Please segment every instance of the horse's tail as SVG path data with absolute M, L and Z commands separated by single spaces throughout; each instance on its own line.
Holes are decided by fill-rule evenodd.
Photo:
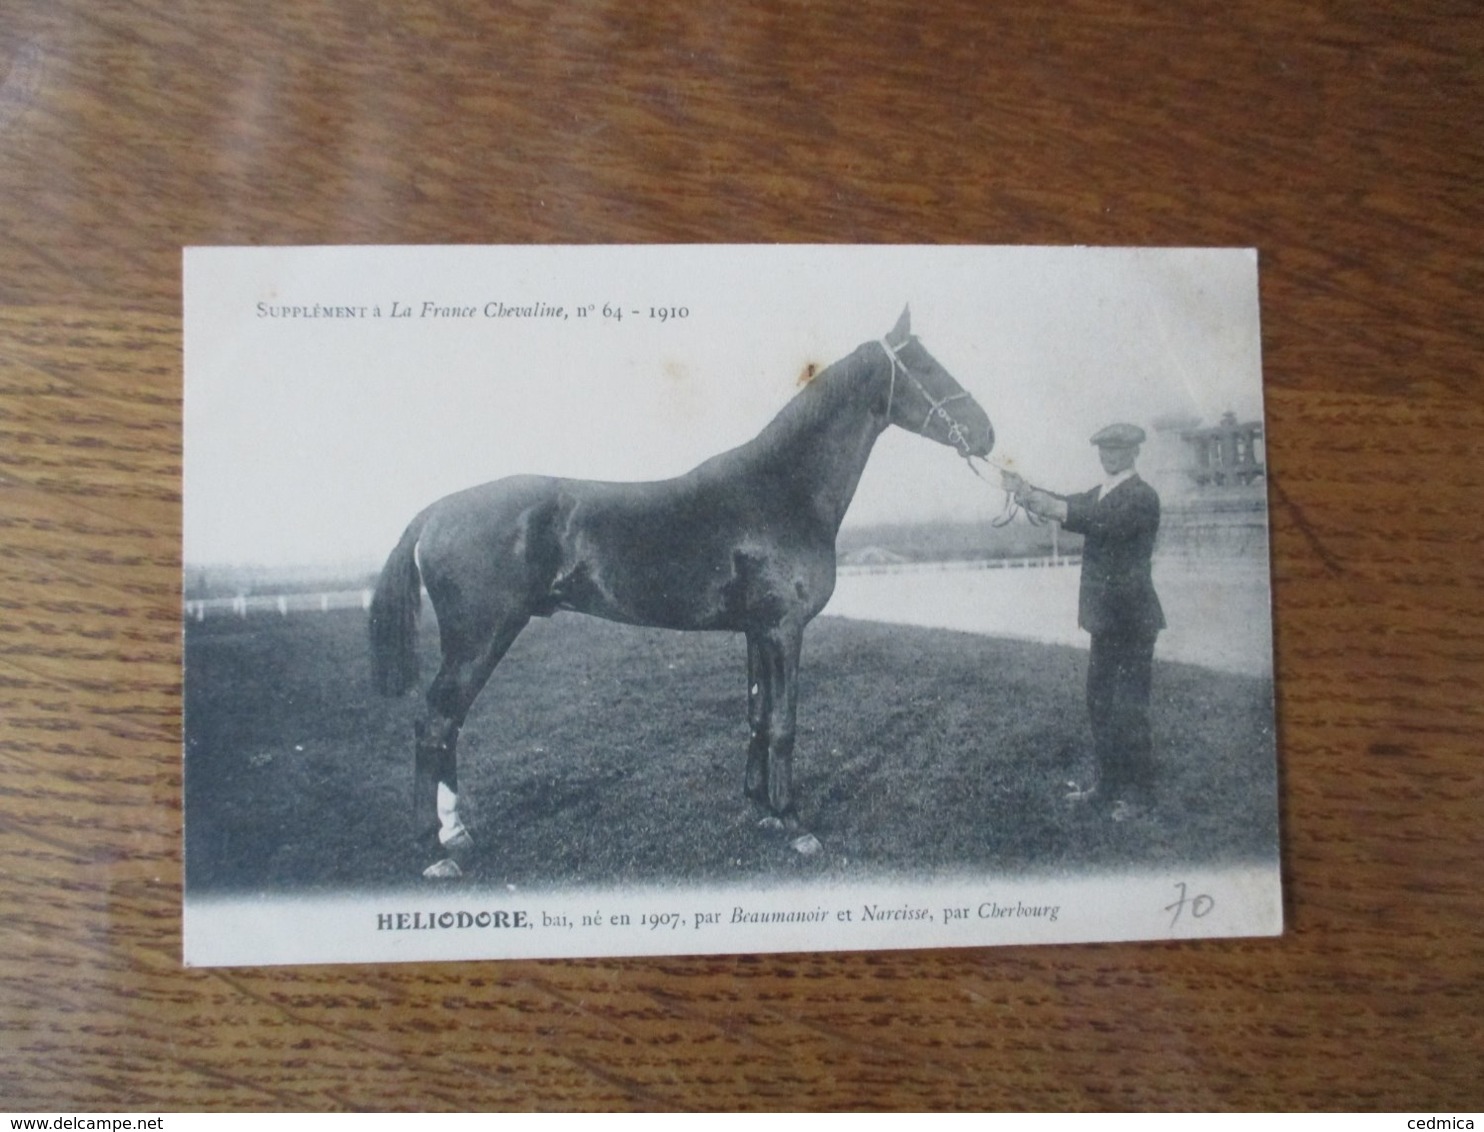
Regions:
M 421 607 L 421 577 L 414 550 L 426 517 L 424 513 L 412 521 L 391 553 L 379 577 L 370 605 L 370 635 L 373 684 L 381 695 L 392 697 L 403 694 L 415 684 L 418 676 L 417 625 Z

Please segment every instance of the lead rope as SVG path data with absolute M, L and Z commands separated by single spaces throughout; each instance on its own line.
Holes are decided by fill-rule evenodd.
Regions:
M 1001 486 L 1005 499 L 1000 515 L 991 521 L 991 527 L 1002 528 L 1014 520 L 1019 514 L 1023 514 L 1031 526 L 1042 526 L 1048 521 L 1024 508 L 1016 502 L 1012 493 Z M 978 459 L 1001 472 L 1005 470 L 1002 465 L 991 461 L 965 454 L 964 458 L 970 470 L 978 478 L 987 483 L 993 483 L 975 467 L 973 460 Z

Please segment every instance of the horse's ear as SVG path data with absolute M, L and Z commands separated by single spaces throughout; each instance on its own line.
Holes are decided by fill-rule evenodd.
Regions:
M 910 304 L 904 309 L 895 326 L 887 336 L 888 340 L 894 345 L 899 345 L 911 335 L 910 314 Z

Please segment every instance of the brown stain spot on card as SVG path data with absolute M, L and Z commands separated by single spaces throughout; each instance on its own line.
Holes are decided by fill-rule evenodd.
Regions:
M 797 381 L 797 385 L 801 387 L 810 383 L 818 373 L 821 367 L 816 363 L 811 361 L 805 364 L 799 375 Z
M 703 413 L 706 399 L 702 384 L 697 382 L 691 368 L 682 360 L 670 359 L 663 362 L 661 370 L 668 394 L 667 398 L 674 412 L 687 419 L 695 419 Z

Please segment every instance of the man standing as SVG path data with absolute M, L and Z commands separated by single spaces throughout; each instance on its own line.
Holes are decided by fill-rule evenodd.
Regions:
M 1093 437 L 1105 475 L 1104 483 L 1087 492 L 1063 497 L 1031 486 L 1013 473 L 1006 474 L 1005 485 L 1028 512 L 1060 521 L 1066 530 L 1084 535 L 1078 613 L 1079 627 L 1091 633 L 1091 646 L 1086 689 L 1097 781 L 1068 795 L 1075 800 L 1097 800 L 1118 821 L 1136 816 L 1153 800 L 1154 772 L 1149 712 L 1153 655 L 1157 634 L 1166 624 L 1151 578 L 1151 558 L 1161 515 L 1158 494 L 1135 473 L 1135 462 L 1146 434 L 1135 425 L 1119 423 L 1100 430 Z

